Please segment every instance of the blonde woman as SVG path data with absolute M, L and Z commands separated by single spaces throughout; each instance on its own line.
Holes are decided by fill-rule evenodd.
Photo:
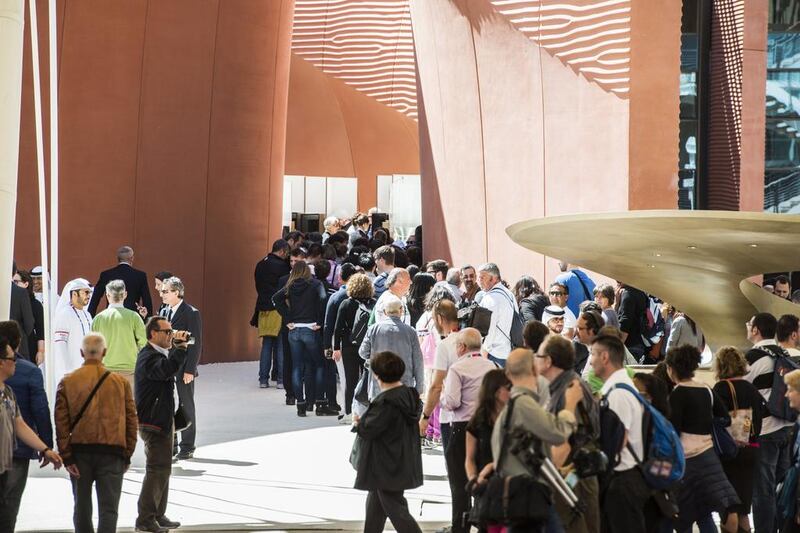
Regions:
M 713 389 L 733 418 L 740 417 L 749 418 L 749 436 L 745 445 L 741 447 L 735 458 L 722 461 L 723 470 L 741 501 L 740 505 L 732 506 L 731 511 L 739 515 L 739 531 L 750 531 L 749 513 L 752 505 L 755 466 L 758 460 L 758 438 L 761 431 L 762 419 L 765 407 L 763 398 L 755 387 L 749 382 L 743 379 L 748 370 L 747 362 L 742 352 L 735 347 L 726 346 L 719 349 L 715 355 L 713 367 L 717 381 Z

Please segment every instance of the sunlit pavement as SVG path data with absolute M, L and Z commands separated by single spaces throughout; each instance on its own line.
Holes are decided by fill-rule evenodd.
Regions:
M 297 417 L 294 407 L 285 406 L 283 390 L 258 388 L 256 363 L 232 363 L 201 366 L 196 388 L 198 419 L 198 447 L 193 460 L 181 461 L 173 466 L 167 515 L 183 524 L 180 530 L 205 531 L 324 530 L 361 531 L 366 493 L 352 489 L 354 472 L 348 460 L 353 439 L 348 427 L 337 425 L 336 417 Z M 40 471 L 34 465 L 24 494 L 16 531 L 72 531 L 72 488 L 64 472 Z M 425 484 L 420 488 L 406 493 L 412 513 L 426 531 L 439 528 L 449 521 L 449 491 L 441 452 L 425 451 L 423 457 Z M 131 467 L 125 477 L 119 511 L 118 531 L 132 531 L 136 515 L 136 504 L 143 477 L 144 456 L 140 441 Z

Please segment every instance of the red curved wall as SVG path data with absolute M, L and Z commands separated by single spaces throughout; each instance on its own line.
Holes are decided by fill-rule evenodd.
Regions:
M 85 0 L 80 2 L 60 2 L 59 84 L 60 96 L 60 283 L 79 275 L 94 280 L 102 270 L 114 264 L 116 247 L 128 243 L 135 248 L 137 266 L 151 273 L 168 269 L 185 280 L 188 301 L 201 309 L 204 320 L 204 362 L 255 359 L 258 354 L 257 337 L 248 324 L 254 301 L 252 269 L 280 228 L 293 0 L 255 2 L 248 0 L 191 0 L 106 2 Z M 16 258 L 21 267 L 39 264 L 38 229 L 31 75 L 26 53 L 17 225 Z

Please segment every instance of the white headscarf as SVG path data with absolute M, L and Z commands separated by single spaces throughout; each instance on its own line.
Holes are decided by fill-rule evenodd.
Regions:
M 64 308 L 69 306 L 71 302 L 71 292 L 75 290 L 86 289 L 92 290 L 90 282 L 83 278 L 77 278 L 66 283 L 56 306 L 55 314 L 59 313 Z

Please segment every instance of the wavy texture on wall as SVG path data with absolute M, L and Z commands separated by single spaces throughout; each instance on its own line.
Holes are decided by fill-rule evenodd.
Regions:
M 708 160 L 707 179 L 708 209 L 739 210 L 741 181 L 743 68 L 744 32 L 744 0 L 720 0 L 713 3 L 711 37 L 709 94 L 709 125 L 707 154 Z
M 408 0 L 296 0 L 293 29 L 292 49 L 295 54 L 310 62 L 327 74 L 339 79 L 390 107 L 413 118 L 417 117 L 416 85 L 414 49 Z
M 623 98 L 627 98 L 630 78 L 630 33 L 631 9 L 630 0 L 491 0 L 496 10 L 503 15 L 521 32 L 542 48 L 588 80 Z

